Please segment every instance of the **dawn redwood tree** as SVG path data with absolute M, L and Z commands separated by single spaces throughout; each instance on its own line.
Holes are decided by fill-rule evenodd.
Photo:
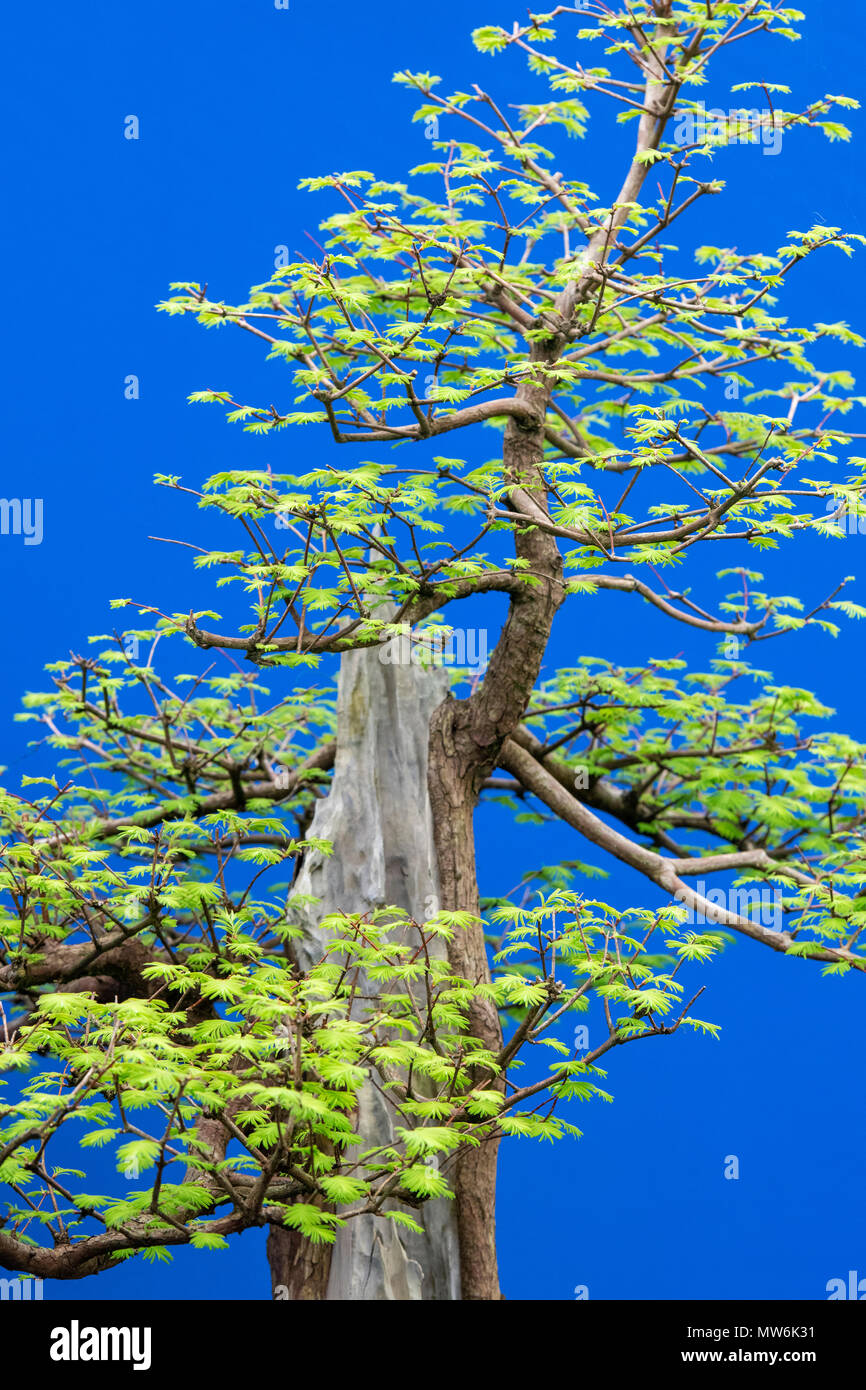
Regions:
M 694 1025 L 695 975 L 731 932 L 832 974 L 863 969 L 865 746 L 813 723 L 830 714 L 808 691 L 780 686 L 745 660 L 748 649 L 786 632 L 864 613 L 838 596 L 774 597 L 745 563 L 725 570 L 731 591 L 713 607 L 686 586 L 690 552 L 704 544 L 740 560 L 812 530 L 834 535 L 861 510 L 865 460 L 850 456 L 851 377 L 810 361 L 814 345 L 864 342 L 842 323 L 800 327 L 788 317 L 799 262 L 860 241 L 829 225 L 791 233 L 771 253 L 740 245 L 677 251 L 669 231 L 695 204 L 722 194 L 712 155 L 728 144 L 777 141 L 805 125 L 847 139 L 831 110 L 856 103 L 825 94 L 799 112 L 781 109 L 786 87 L 752 78 L 775 39 L 796 39 L 800 12 L 761 0 L 597 0 L 474 34 L 481 53 L 522 52 L 530 64 L 523 103 L 508 105 L 475 83 L 444 96 L 437 77 L 402 71 L 396 80 L 422 97 L 432 159 L 401 183 L 354 171 L 304 181 L 331 200 L 315 258 L 283 265 L 236 307 L 187 282 L 161 308 L 247 331 L 284 365 L 295 395 L 275 405 L 242 404 L 225 390 L 196 391 L 257 435 L 324 425 L 340 448 L 310 472 L 299 429 L 287 435 L 284 469 L 221 472 L 196 492 L 168 473 L 157 479 L 223 516 L 228 548 L 200 550 L 196 564 L 217 570 L 231 611 L 162 613 L 137 596 L 148 626 L 102 639 L 104 651 L 55 663 L 51 692 L 27 697 L 25 714 L 61 756 L 47 787 L 1 794 L 0 1050 L 6 1081 L 0 1113 L 0 1265 L 29 1275 L 74 1280 L 136 1255 L 166 1260 L 173 1246 L 220 1249 L 234 1233 L 265 1225 L 276 1298 L 498 1299 L 493 1210 L 500 1138 L 573 1133 L 567 1101 L 602 1096 L 608 1054 L 629 1043 Z M 664 907 L 617 910 L 593 898 L 583 865 L 526 866 L 525 893 L 478 901 L 472 816 L 491 792 L 524 815 L 554 817 L 646 878 Z M 719 637 L 711 672 L 688 673 L 679 658 L 623 669 L 614 649 L 539 678 L 555 622 L 578 646 L 582 610 L 603 590 L 620 592 L 625 623 L 647 602 L 676 622 Z M 590 113 L 632 124 L 635 141 L 622 173 L 594 192 L 575 175 Z M 508 607 L 485 670 L 447 670 L 449 636 L 493 601 Z M 727 892 L 703 894 L 691 884 L 711 874 L 781 900 L 772 925 Z M 760 93 L 762 112 L 737 110 L 708 83 L 719 62 Z M 189 674 L 161 676 L 156 651 L 169 638 L 187 642 Z M 600 1043 L 574 1048 L 574 1019 L 592 1009 Z

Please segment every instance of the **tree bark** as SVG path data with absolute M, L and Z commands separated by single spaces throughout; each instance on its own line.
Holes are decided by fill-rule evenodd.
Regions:
M 338 697 L 337 752 L 329 795 L 318 803 L 309 834 L 333 843 L 333 855 L 307 854 L 294 890 L 320 899 L 317 907 L 304 915 L 305 940 L 296 947 L 301 968 L 309 968 L 322 954 L 328 938 L 319 923 L 328 913 L 339 910 L 355 913 L 393 904 L 421 922 L 439 909 L 439 882 L 427 783 L 429 719 L 449 688 L 444 670 L 427 671 L 413 665 L 383 664 L 377 651 L 345 653 L 341 660 Z M 459 1300 L 460 1264 L 455 1202 L 439 1198 L 410 1213 L 425 1229 L 420 1236 L 373 1215 L 352 1218 L 339 1230 L 334 1246 L 314 1246 L 291 1231 L 271 1226 L 267 1247 L 275 1298 L 293 1300 Z M 369 1082 L 360 1093 L 357 1127 L 365 1147 L 393 1142 L 393 1115 L 381 1093 Z

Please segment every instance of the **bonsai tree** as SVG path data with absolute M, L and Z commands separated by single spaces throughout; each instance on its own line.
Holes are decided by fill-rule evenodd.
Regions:
M 716 1031 L 692 1013 L 711 955 L 737 935 L 831 975 L 864 969 L 864 745 L 821 726 L 829 710 L 750 663 L 755 647 L 783 634 L 864 614 L 840 595 L 773 596 L 753 567 L 757 553 L 860 516 L 864 460 L 848 456 L 851 377 L 811 362 L 815 344 L 864 342 L 843 324 L 800 325 L 788 316 L 800 262 L 862 241 L 828 225 L 791 233 L 773 250 L 672 246 L 673 225 L 723 190 L 714 155 L 745 140 L 775 147 L 805 125 L 847 139 L 834 109 L 856 103 L 822 94 L 801 111 L 783 110 L 784 86 L 741 80 L 733 93 L 759 87 L 765 110 L 707 108 L 716 61 L 730 49 L 748 78 L 775 38 L 794 39 L 800 12 L 765 0 L 599 0 L 474 33 L 482 55 L 518 50 L 529 59 L 524 101 L 508 107 L 474 81 L 448 95 L 432 74 L 399 72 L 430 135 L 430 160 L 400 183 L 356 171 L 304 180 L 328 199 L 316 256 L 282 263 L 237 306 L 185 281 L 160 308 L 247 333 L 287 370 L 279 404 L 244 403 L 222 388 L 194 391 L 252 433 L 279 436 L 281 468 L 219 472 L 196 490 L 168 472 L 156 480 L 221 516 L 226 548 L 198 548 L 195 565 L 218 571 L 226 612 L 159 612 L 143 593 L 113 601 L 136 609 L 144 625 L 98 638 L 99 650 L 50 665 L 51 690 L 27 697 L 25 712 L 57 751 L 57 776 L 2 793 L 0 1103 L 0 1265 L 34 1276 L 71 1280 L 186 1245 L 211 1251 L 248 1228 L 265 1226 L 276 1298 L 498 1299 L 494 1218 L 497 1146 L 504 1136 L 574 1133 L 571 1101 L 600 1097 L 616 1049 L 686 1027 Z M 553 817 L 648 880 L 647 899 L 624 911 L 597 900 L 583 864 L 526 865 L 521 891 L 479 898 L 472 818 L 481 797 L 497 797 L 526 818 Z M 602 590 L 621 594 L 622 624 L 639 621 L 643 603 L 719 641 L 709 671 L 689 672 L 679 658 L 632 667 L 580 650 L 582 614 Z M 591 117 L 629 123 L 635 139 L 621 175 L 595 192 L 575 176 L 575 144 Z M 689 587 L 695 549 L 724 544 L 721 600 Z M 331 431 L 334 448 L 321 468 L 305 465 L 300 426 Z M 573 665 L 541 674 L 555 622 L 577 654 Z M 186 642 L 185 675 L 161 675 L 166 648 Z M 506 615 L 485 662 L 480 637 L 505 602 Z M 602 1030 L 590 1049 L 574 1021 L 589 1011 Z

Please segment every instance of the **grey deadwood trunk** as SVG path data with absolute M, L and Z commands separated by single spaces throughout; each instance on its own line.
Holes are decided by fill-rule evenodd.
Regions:
M 411 664 L 383 664 L 377 650 L 343 654 L 339 674 L 336 760 L 329 794 L 317 804 L 309 834 L 333 843 L 333 855 L 308 852 L 294 890 L 317 897 L 320 903 L 305 913 L 305 939 L 296 946 L 300 967 L 307 968 L 322 956 L 328 937 L 319 923 L 327 914 L 340 910 L 353 913 L 393 904 L 421 922 L 439 907 L 438 873 L 427 785 L 429 720 L 450 686 L 443 669 L 424 670 Z M 272 1226 L 267 1246 L 275 1298 L 357 1300 L 460 1300 L 460 1264 L 455 1202 L 438 1198 L 412 1213 L 425 1230 L 419 1235 L 376 1216 L 353 1217 L 339 1230 L 334 1247 L 313 1246 L 296 1233 Z M 361 1091 L 356 1125 L 365 1149 L 393 1141 L 393 1113 L 381 1091 L 368 1081 Z

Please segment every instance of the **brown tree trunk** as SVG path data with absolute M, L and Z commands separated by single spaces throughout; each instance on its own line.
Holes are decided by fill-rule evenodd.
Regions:
M 331 1260 L 331 1247 L 315 1245 L 299 1232 L 271 1225 L 267 1241 L 267 1255 L 271 1274 L 273 1298 L 280 1301 L 321 1301 L 326 1299 Z
M 431 726 L 429 781 L 438 855 L 443 908 L 479 913 L 479 902 L 475 862 L 474 811 L 477 795 L 471 791 L 472 779 L 464 760 L 458 754 L 457 728 L 463 704 L 449 699 L 436 711 Z M 460 1249 L 461 1285 L 464 1300 L 496 1300 L 500 1298 L 495 1237 L 495 1208 L 497 1140 L 488 1140 L 458 1159 L 455 1182 Z M 482 927 L 478 926 L 456 932 L 448 951 L 455 973 L 474 982 L 489 981 L 490 975 Z M 502 1033 L 497 1009 L 488 1001 L 474 1002 L 469 1018 L 472 1034 L 495 1052 L 501 1048 Z
M 495 767 L 502 745 L 522 719 L 541 666 L 555 615 L 564 598 L 561 557 L 553 537 L 538 529 L 517 528 L 514 548 L 532 582 L 513 593 L 508 615 L 481 687 L 466 700 L 446 699 L 431 720 L 428 778 L 443 908 L 478 914 L 479 900 L 476 872 L 473 814 L 484 781 Z M 489 1140 L 459 1159 L 455 1182 L 460 1240 L 462 1298 L 468 1301 L 501 1299 L 495 1245 L 495 1196 L 498 1141 Z M 546 514 L 546 499 L 540 479 L 544 444 L 543 424 L 550 390 L 540 377 L 538 383 L 528 381 L 518 389 L 517 398 L 525 407 L 525 415 L 509 417 L 504 436 L 504 471 L 512 490 L 512 503 L 518 510 Z M 481 923 L 457 934 L 448 951 L 453 966 L 460 975 L 476 983 L 491 979 Z M 488 1000 L 475 1003 L 470 1019 L 473 1035 L 494 1052 L 501 1048 L 502 1036 L 498 1010 Z M 534 342 L 531 357 L 542 365 L 554 361 L 562 347 L 561 339 L 554 337 Z

